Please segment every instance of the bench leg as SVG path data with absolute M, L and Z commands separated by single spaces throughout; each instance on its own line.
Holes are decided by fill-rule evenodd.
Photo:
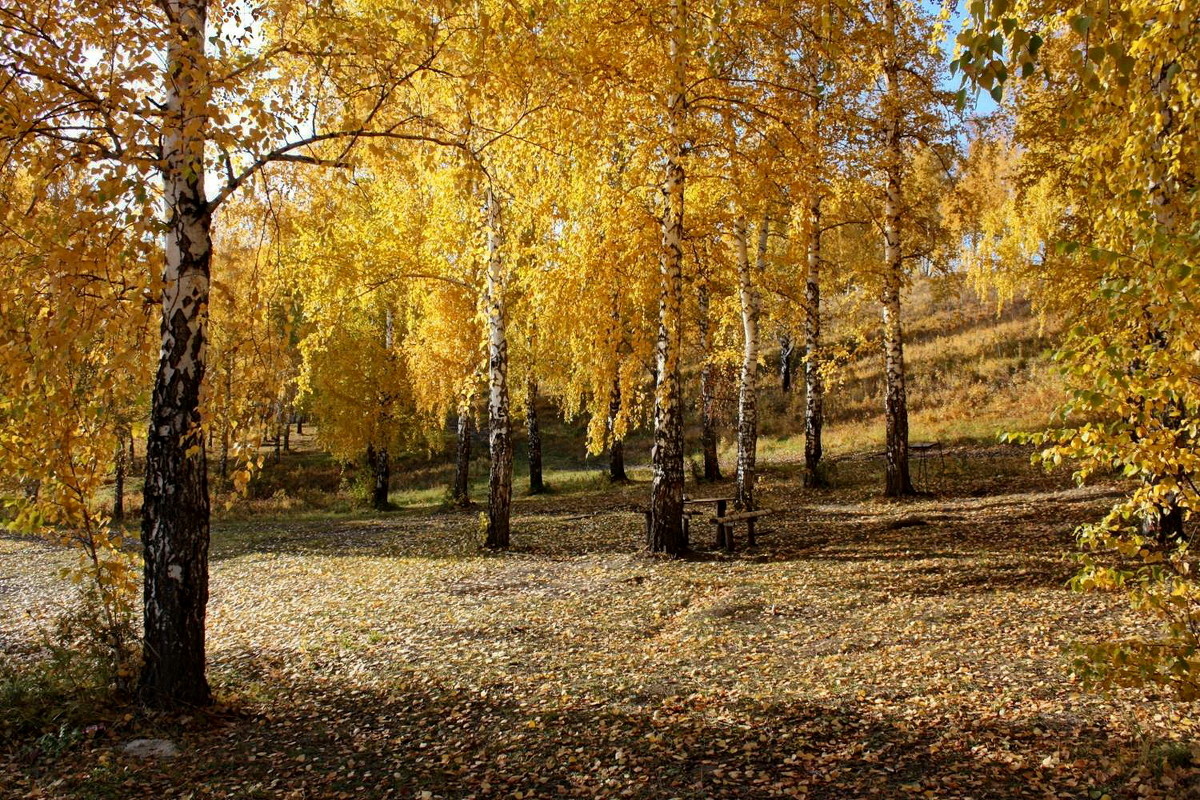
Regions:
M 730 524 L 720 526 L 724 528 L 724 535 L 725 551 L 731 554 L 734 550 L 734 525 Z
M 727 540 L 727 528 L 723 525 L 717 522 L 716 546 L 719 548 L 728 549 Z M 716 506 L 716 516 L 721 517 L 725 516 L 728 502 L 722 499 L 717 501 Z
M 755 529 L 755 519 L 749 519 L 747 522 L 747 544 L 752 547 L 756 546 Z

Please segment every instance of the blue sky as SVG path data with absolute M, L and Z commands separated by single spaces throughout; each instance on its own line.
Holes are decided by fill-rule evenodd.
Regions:
M 955 39 L 967 14 L 964 3 L 955 3 L 950 20 L 947 24 L 947 37 L 942 45 L 949 58 L 953 53 Z M 997 105 L 989 93 L 977 90 L 968 92 L 967 101 L 967 111 L 973 110 L 977 114 L 988 114 L 997 110 Z M 931 0 L 922 0 L 923 5 L 933 13 L 938 13 L 941 7 L 941 3 Z M 960 87 L 960 79 L 956 76 L 947 79 L 950 87 L 956 90 Z

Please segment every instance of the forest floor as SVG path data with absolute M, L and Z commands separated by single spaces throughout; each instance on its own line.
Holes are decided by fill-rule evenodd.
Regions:
M 713 550 L 711 526 L 694 528 L 695 557 L 671 562 L 641 554 L 646 482 L 611 488 L 585 482 L 578 490 L 516 500 L 512 552 L 490 555 L 479 550 L 479 512 L 417 506 L 378 516 L 251 518 L 214 527 L 209 632 L 210 678 L 220 703 L 209 711 L 153 716 L 130 707 L 70 716 L 44 736 L 0 740 L 0 796 L 62 798 L 632 797 L 637 798 L 1200 798 L 1200 733 L 1193 706 L 1134 694 L 1087 694 L 1069 678 L 1072 644 L 1132 625 L 1119 598 L 1071 593 L 1064 585 L 1074 570 L 1072 530 L 1111 505 L 1115 486 L 1071 487 L 1068 474 L 1044 474 L 1020 449 L 965 447 L 928 466 L 928 496 L 901 503 L 880 499 L 881 464 L 864 456 L 838 462 L 835 490 L 801 491 L 795 464 L 770 464 L 761 481 L 762 505 L 779 511 L 761 526 L 758 546 L 729 555 Z M 68 556 L 36 541 L 4 535 L 0 537 L 0 654 L 11 663 L 36 656 L 39 626 L 66 594 L 54 571 Z M 136 737 L 166 737 L 181 747 L 176 758 L 142 761 L 120 753 L 118 745 Z

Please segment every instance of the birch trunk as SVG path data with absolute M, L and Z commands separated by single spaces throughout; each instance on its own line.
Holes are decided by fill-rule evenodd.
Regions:
M 538 388 L 537 380 L 530 375 L 527 384 L 527 410 L 526 417 L 528 441 L 529 485 L 530 494 L 538 494 L 546 491 L 543 479 L 542 448 L 537 410 Z
M 793 380 L 793 367 L 794 343 L 789 333 L 785 332 L 779 335 L 778 342 L 780 350 L 779 365 L 780 387 L 784 394 L 790 393 Z
M 219 484 L 222 489 L 227 489 L 228 468 L 231 443 L 231 431 L 230 420 L 227 415 L 221 422 L 221 436 L 219 460 Z M 225 366 L 225 402 L 231 402 L 232 392 L 232 365 L 227 362 Z
M 671 0 L 668 54 L 672 70 L 672 77 L 667 106 L 668 148 L 666 174 L 663 186 L 665 205 L 662 223 L 662 249 L 660 255 L 661 286 L 659 312 L 659 327 L 656 344 L 655 425 L 652 455 L 652 477 L 648 545 L 650 551 L 678 555 L 688 550 L 683 528 L 684 459 L 680 369 L 683 240 L 684 225 L 685 141 L 682 129 L 685 112 L 685 57 L 684 38 L 686 15 L 685 0 Z
M 1141 521 L 1141 533 L 1163 544 L 1184 541 L 1184 514 L 1176 492 L 1169 492 L 1163 505 L 1148 512 Z M 1160 178 L 1149 183 L 1148 193 L 1159 235 L 1170 237 L 1176 234 L 1176 216 L 1174 199 L 1178 192 L 1177 181 L 1164 169 Z M 1161 66 L 1151 82 L 1151 92 L 1157 99 L 1162 122 L 1156 141 L 1155 154 L 1161 158 L 1164 140 L 1175 124 L 1175 112 L 1172 105 L 1170 72 L 1173 62 Z M 1156 327 L 1151 338 L 1160 348 L 1166 345 L 1165 333 Z M 1172 421 L 1168 414 L 1165 423 L 1173 422 L 1181 423 L 1186 414 L 1180 413 Z M 1181 486 L 1186 482 L 1187 477 L 1182 471 L 1174 478 Z M 1155 475 L 1147 480 L 1152 485 L 1158 484 L 1162 476 Z
M 507 383 L 508 357 L 505 323 L 503 257 L 501 251 L 501 219 L 498 199 L 489 186 L 486 196 L 488 261 L 485 298 L 488 335 L 489 422 L 490 456 L 488 519 L 485 546 L 492 549 L 507 549 L 510 543 L 510 518 L 512 483 L 512 451 L 509 396 Z
M 388 450 L 384 448 L 377 449 L 372 446 L 367 449 L 367 460 L 372 476 L 372 506 L 375 510 L 384 511 L 390 509 L 389 495 L 390 485 L 390 458 Z
M 609 476 L 610 482 L 627 482 L 628 478 L 625 470 L 623 440 L 616 435 L 617 418 L 621 410 L 622 399 L 619 379 L 614 379 L 610 400 L 607 428 L 610 444 Z
M 274 463 L 279 464 L 281 460 L 281 456 L 283 423 L 282 408 L 280 403 L 276 401 L 274 415 Z
M 885 405 L 886 423 L 886 496 L 899 497 L 915 494 L 909 473 L 908 422 L 901 316 L 902 248 L 900 225 L 901 220 L 903 155 L 901 148 L 901 122 L 900 71 L 896 47 L 898 32 L 896 0 L 884 0 L 885 25 L 888 30 L 887 59 L 885 69 L 887 91 L 884 99 L 886 130 L 887 186 L 884 212 L 885 266 L 882 306 L 886 391 Z
M 738 443 L 735 503 L 739 509 L 753 510 L 756 460 L 757 430 L 757 411 L 758 325 L 760 306 L 756 272 L 761 273 L 765 264 L 769 226 L 768 220 L 764 217 L 759 230 L 755 265 L 752 267 L 747 250 L 747 233 L 745 221 L 741 218 L 735 223 L 741 311 L 743 326 L 743 356 L 739 384 Z
M 469 407 L 459 411 L 457 425 L 456 460 L 454 483 L 452 488 L 453 500 L 456 505 L 465 508 L 470 506 L 469 489 L 469 473 L 471 454 L 471 441 L 473 426 L 472 418 Z
M 205 673 L 205 625 L 208 594 L 209 503 L 205 447 L 199 403 L 205 368 L 211 250 L 211 215 L 204 188 L 204 158 L 207 98 L 205 53 L 207 0 L 166 0 L 175 33 L 167 45 L 166 103 L 162 124 L 162 167 L 167 220 L 162 295 L 161 350 L 153 391 L 147 447 L 142 526 L 144 561 L 144 650 L 139 692 L 144 703 L 156 708 L 209 704 L 212 698 Z
M 824 486 L 825 482 L 820 470 L 823 448 L 822 442 L 824 385 L 820 369 L 821 346 L 820 296 L 821 248 L 821 202 L 819 196 L 812 201 L 809 211 L 810 228 L 807 249 L 807 266 L 805 308 L 805 359 L 804 364 L 806 396 L 805 401 L 805 462 L 804 485 L 811 488 Z
M 701 353 L 703 358 L 700 375 L 701 441 L 703 460 L 703 474 L 705 480 L 710 482 L 722 480 L 718 455 L 718 435 L 716 422 L 713 378 L 713 369 L 710 359 L 712 344 L 710 309 L 710 292 L 707 280 L 702 279 L 698 290 L 699 326 Z
M 123 425 L 117 429 L 117 441 L 114 462 L 114 479 L 112 525 L 118 528 L 124 521 L 125 514 L 124 505 L 125 480 L 129 465 L 127 458 L 126 440 L 130 435 L 125 426 Z

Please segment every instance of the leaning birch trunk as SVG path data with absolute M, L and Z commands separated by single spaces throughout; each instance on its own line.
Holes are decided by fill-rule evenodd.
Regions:
M 755 271 L 761 272 L 765 263 L 769 223 L 765 216 L 760 226 L 756 258 L 756 267 L 753 271 L 747 250 L 747 232 L 744 218 L 735 222 L 740 301 L 743 326 L 743 356 L 739 384 L 738 442 L 735 501 L 736 506 L 743 510 L 754 510 L 754 497 L 757 433 L 757 383 L 759 298 Z
M 887 184 L 884 215 L 885 257 L 882 305 L 886 392 L 885 404 L 886 424 L 886 495 L 891 498 L 915 494 L 910 478 L 908 444 L 908 420 L 901 318 L 902 246 L 900 229 L 902 196 L 901 104 L 899 75 L 900 71 L 896 47 L 898 32 L 896 0 L 883 0 L 888 39 L 885 69 L 886 81 L 885 112 L 886 132 Z
M 453 501 L 455 505 L 465 508 L 470 505 L 469 490 L 469 472 L 471 455 L 472 417 L 469 406 L 459 410 L 457 425 L 457 431 L 455 472 L 454 483 L 452 489 Z
M 212 699 L 205 673 L 205 626 L 208 595 L 209 497 L 200 398 L 205 369 L 211 251 L 211 211 L 205 195 L 204 166 L 207 103 L 206 0 L 167 0 L 168 13 L 175 20 L 166 50 L 166 101 L 162 123 L 162 168 L 167 219 L 162 293 L 161 351 L 153 389 L 147 448 L 142 523 L 144 563 L 144 618 L 143 663 L 138 692 L 145 703 L 156 708 L 207 705 Z
M 503 258 L 501 251 L 501 222 L 499 200 L 490 186 L 486 195 L 488 261 L 485 298 L 488 336 L 489 426 L 491 460 L 489 478 L 488 518 L 485 546 L 492 549 L 507 549 L 510 542 L 510 513 L 512 486 L 512 452 L 509 399 L 507 383 L 508 355 L 505 325 Z
M 711 482 L 721 480 L 721 475 L 718 454 L 718 439 L 713 381 L 713 367 L 710 359 L 712 342 L 710 311 L 710 292 L 707 280 L 702 278 L 698 290 L 699 324 L 700 342 L 702 362 L 700 376 L 701 441 L 703 460 L 703 474 L 705 480 Z
M 805 357 L 804 366 L 806 395 L 805 400 L 805 462 L 804 485 L 813 488 L 825 485 L 820 468 L 823 451 L 822 443 L 824 386 L 820 368 L 821 344 L 820 296 L 821 246 L 821 201 L 819 196 L 813 199 L 809 211 L 809 235 L 807 247 L 807 271 L 805 305 Z
M 545 492 L 545 486 L 543 478 L 542 447 L 539 422 L 537 412 L 538 384 L 536 379 L 531 375 L 527 382 L 527 407 L 526 418 L 528 442 L 529 480 L 529 494 L 538 494 Z
M 648 545 L 650 551 L 678 555 L 688 550 L 683 527 L 684 462 L 680 364 L 685 169 L 684 162 L 686 148 L 683 129 L 685 78 L 685 0 L 671 0 L 670 11 L 668 55 L 673 72 L 667 106 L 668 153 L 663 190 L 665 205 L 662 222 L 661 279 L 658 334 L 656 343 L 655 422 L 652 456 L 652 477 Z

